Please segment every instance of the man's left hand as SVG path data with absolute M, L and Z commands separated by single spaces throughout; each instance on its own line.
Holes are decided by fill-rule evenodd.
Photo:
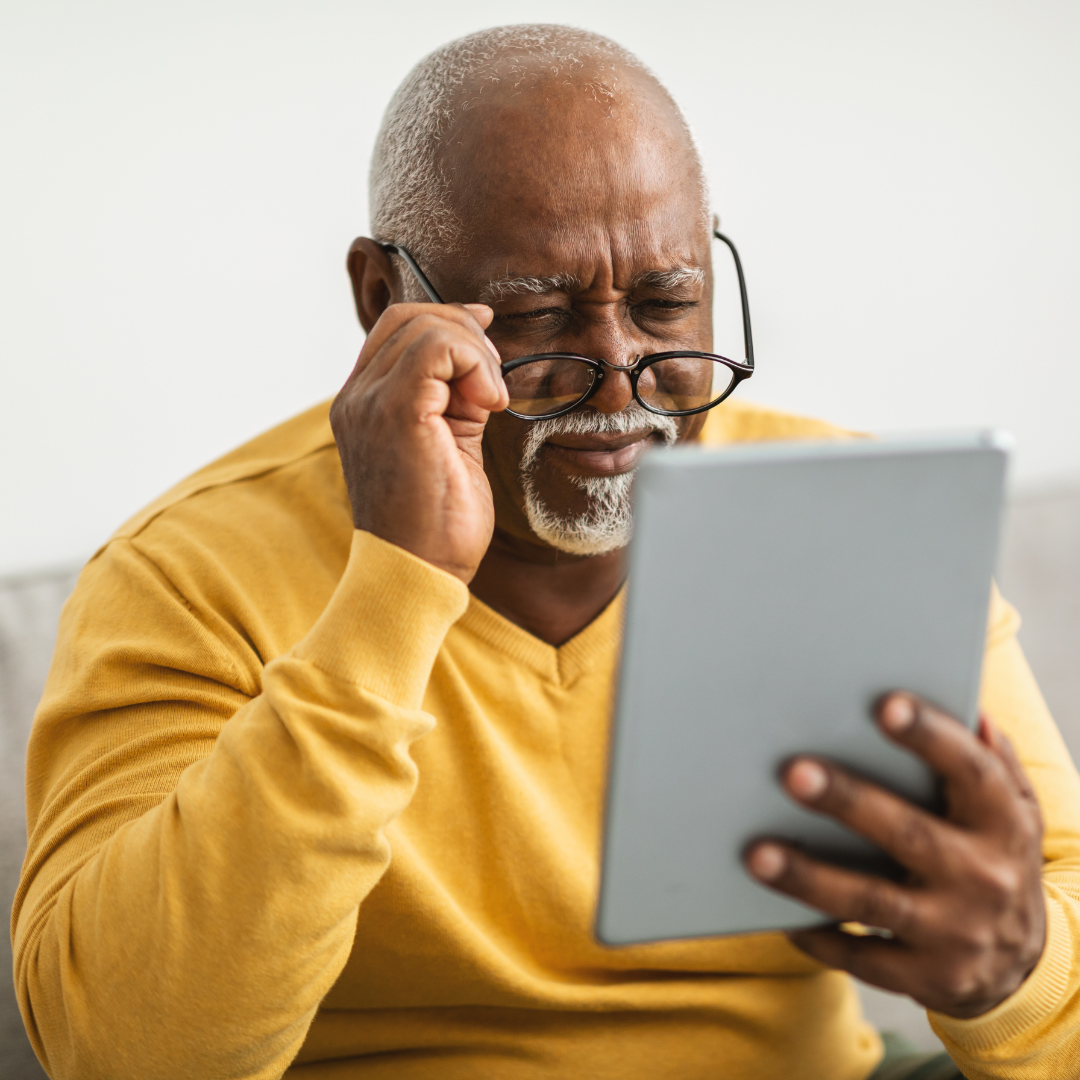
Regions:
M 827 761 L 802 756 L 787 765 L 783 777 L 785 788 L 801 805 L 829 816 L 875 843 L 909 871 L 908 880 L 898 883 L 829 865 L 778 841 L 760 841 L 747 854 L 748 869 L 759 880 L 826 913 L 839 923 L 852 922 L 889 931 L 892 937 L 851 934 L 834 926 L 789 933 L 794 944 L 817 960 L 885 989 L 908 995 L 927 1008 L 963 1019 L 986 1013 L 1014 992 L 1034 968 L 1044 947 L 1046 919 L 1040 876 L 1042 823 L 1036 797 L 1008 739 L 982 718 L 977 734 L 917 698 L 897 693 L 884 698 L 877 713 L 882 728 L 893 741 L 922 758 L 943 780 L 948 815 L 941 819 Z

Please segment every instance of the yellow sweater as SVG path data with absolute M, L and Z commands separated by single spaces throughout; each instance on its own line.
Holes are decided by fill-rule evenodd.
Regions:
M 777 934 L 605 949 L 593 939 L 608 705 L 620 634 L 621 598 L 564 647 L 551 648 L 474 599 L 460 582 L 399 549 L 354 528 L 324 405 L 277 428 L 193 476 L 127 524 L 89 563 L 64 611 L 56 655 L 28 750 L 29 849 L 13 914 L 18 991 L 30 1036 L 53 1078 L 220 1078 L 261 1077 L 530 1078 L 537 1077 L 857 1080 L 872 1071 L 882 1052 L 845 975 L 821 969 Z M 1016 614 L 997 602 L 990 622 L 983 705 L 1016 742 L 1045 810 L 1049 938 L 1044 958 L 1020 990 L 990 1014 L 967 1023 L 935 1016 L 936 1027 L 970 1078 L 1079 1076 L 1080 783 L 1015 642 Z M 731 402 L 712 414 L 709 440 L 836 436 L 830 427 Z

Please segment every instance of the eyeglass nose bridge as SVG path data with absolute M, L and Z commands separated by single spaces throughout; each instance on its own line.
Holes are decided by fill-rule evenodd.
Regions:
M 638 354 L 630 365 L 621 365 L 615 364 L 603 358 L 599 358 L 598 362 L 604 366 L 616 372 L 631 373 L 637 370 L 642 358 L 641 354 Z

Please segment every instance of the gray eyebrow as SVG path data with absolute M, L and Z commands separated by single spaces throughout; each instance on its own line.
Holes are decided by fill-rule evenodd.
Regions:
M 705 277 L 704 271 L 699 267 L 678 266 L 663 270 L 651 270 L 640 273 L 632 280 L 632 286 L 646 286 L 666 290 L 672 290 L 688 285 L 700 285 L 704 283 Z
M 494 302 L 513 296 L 525 294 L 536 295 L 562 291 L 568 292 L 580 288 L 580 280 L 573 275 L 562 273 L 549 276 L 530 276 L 508 277 L 490 280 L 480 291 L 480 301 L 487 303 Z
M 549 276 L 523 276 L 492 279 L 480 291 L 480 302 L 491 303 L 516 295 L 540 295 L 552 292 L 569 292 L 581 288 L 580 280 L 571 274 L 562 273 Z M 705 273 L 700 267 L 678 266 L 667 269 L 645 271 L 632 278 L 631 287 L 647 286 L 670 291 L 688 285 L 699 285 L 704 283 Z

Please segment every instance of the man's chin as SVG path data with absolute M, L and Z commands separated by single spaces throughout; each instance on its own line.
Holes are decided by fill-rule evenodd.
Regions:
M 629 543 L 632 534 L 631 491 L 633 472 L 627 471 L 607 476 L 579 476 L 567 478 L 575 490 L 565 493 L 569 498 L 559 496 L 563 492 L 550 492 L 539 488 L 533 481 L 534 477 L 525 477 L 525 511 L 531 530 L 539 540 L 558 550 L 577 555 L 600 555 L 621 549 Z

